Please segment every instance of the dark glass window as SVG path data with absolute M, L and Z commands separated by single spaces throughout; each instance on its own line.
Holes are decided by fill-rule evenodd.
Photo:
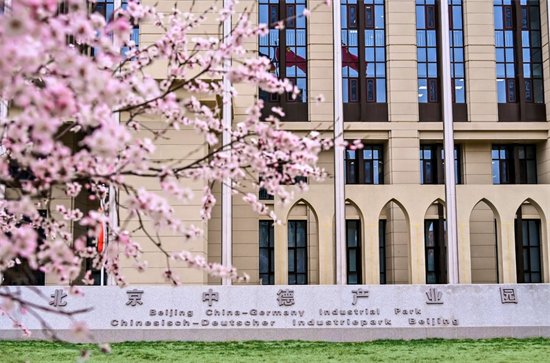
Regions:
M 446 239 L 445 237 L 446 225 L 444 217 L 443 205 L 438 203 L 438 219 L 431 219 L 425 220 L 425 258 L 426 280 L 426 284 L 444 284 L 447 282 L 446 267 Z
M 364 145 L 363 149 L 352 150 L 348 148 L 345 152 L 346 176 L 346 184 L 383 184 L 383 145 Z
M 542 60 L 541 30 L 540 13 L 540 3 L 536 1 L 521 0 L 521 17 L 522 21 L 521 32 L 521 51 L 523 67 L 523 73 L 525 92 L 525 102 L 533 103 L 544 103 Z
M 465 67 L 463 33 L 463 11 L 462 0 L 448 0 L 449 2 L 450 47 L 451 73 L 451 77 L 453 93 L 453 102 L 458 103 L 465 103 Z
M 536 156 L 536 149 L 535 145 L 522 145 L 493 145 L 492 150 L 492 168 L 493 184 L 537 184 Z
M 20 257 L 20 262 L 9 268 L 3 271 L 3 281 L 0 279 L 0 285 L 9 286 L 45 286 L 45 273 L 39 270 L 32 269 L 27 259 Z M 38 234 L 36 253 L 38 253 L 40 246 L 46 238 L 45 231 L 41 228 L 37 228 L 36 230 Z M 28 224 L 32 222 L 28 217 L 23 216 L 21 224 Z M 39 210 L 40 216 L 44 218 L 48 215 L 46 210 Z M 8 231 L 8 238 L 10 234 Z
M 347 242 L 346 246 L 347 256 L 347 284 L 362 284 L 362 269 L 361 246 L 362 242 L 361 233 L 361 220 L 346 220 L 346 236 Z
M 107 23 L 112 20 L 115 7 L 115 0 L 97 0 L 92 6 L 92 12 L 97 12 L 103 15 Z M 134 25 L 130 36 L 130 40 L 134 41 L 136 48 L 139 48 L 139 25 Z M 121 0 L 121 7 L 125 10 L 128 5 L 128 0 Z M 124 54 L 129 50 L 129 47 L 122 47 L 121 53 Z M 92 48 L 92 55 L 95 55 L 95 50 Z
M 283 167 L 281 166 L 277 168 L 280 175 L 279 181 L 281 185 L 294 185 L 302 183 L 307 184 L 308 182 L 308 178 L 304 176 L 298 176 L 293 178 L 285 172 Z M 273 200 L 274 196 L 268 193 L 267 189 L 263 188 L 259 188 L 259 200 Z M 260 182 L 262 179 L 260 177 Z
M 515 48 L 513 12 L 511 0 L 495 0 L 494 5 L 495 37 L 496 56 L 497 90 L 499 103 L 513 103 L 517 102 L 516 87 L 516 59 Z
M 274 283 L 274 243 L 274 232 L 273 221 L 267 220 L 259 220 L 259 277 L 261 280 L 263 285 L 273 285 Z
M 384 5 L 384 0 L 341 0 L 342 52 L 343 103 L 355 102 L 386 103 L 386 67 Z
M 93 12 L 97 12 L 103 15 L 106 21 L 106 22 L 110 22 L 112 19 L 115 3 L 114 5 L 115 0 L 97 0 L 93 6 Z M 127 5 L 127 1 L 123 0 L 124 5 Z
M 419 103 L 437 103 L 440 99 L 438 65 L 438 58 L 437 9 L 435 0 L 416 0 L 416 7 L 417 49 L 418 97 Z
M 139 48 L 139 25 L 134 25 L 130 37 L 130 41 L 134 41 L 136 48 Z M 121 4 L 123 9 L 127 9 L 126 8 L 128 4 L 128 0 L 122 0 L 122 4 Z M 123 47 L 122 50 L 122 54 L 126 54 L 124 53 L 130 49 L 127 47 Z
M 542 283 L 541 256 L 541 245 L 540 241 L 541 237 L 540 220 L 536 219 L 522 219 L 521 208 L 518 211 L 515 225 L 516 247 L 516 259 L 517 283 Z
M 379 220 L 379 255 L 380 277 L 380 284 L 387 284 L 386 265 L 386 220 Z
M 444 150 L 442 144 L 425 144 L 420 146 L 420 166 L 421 184 L 445 184 L 445 173 Z M 454 153 L 455 169 L 455 182 L 458 184 L 462 183 L 460 145 L 455 145 Z
M 288 223 L 288 285 L 304 285 L 308 283 L 307 274 L 307 220 L 290 220 Z
M 260 188 L 259 193 L 259 200 L 273 200 L 274 198 L 274 196 L 268 193 L 266 188 Z
M 269 71 L 279 78 L 286 78 L 299 88 L 300 92 L 297 98 L 293 99 L 290 93 L 286 95 L 271 94 L 262 90 L 259 91 L 259 97 L 266 102 L 265 110 L 270 110 L 272 106 L 282 106 L 287 116 L 285 120 L 305 121 L 307 117 L 307 30 L 306 19 L 302 14 L 306 6 L 306 0 L 259 0 L 259 22 L 268 25 L 269 30 L 268 34 L 259 38 L 259 55 L 268 58 L 272 64 Z M 284 21 L 284 29 L 278 29 L 277 21 Z M 287 107 L 292 104 L 300 105 L 295 107 Z
M 542 56 L 540 14 L 540 5 L 538 1 L 522 0 L 518 1 L 506 0 L 494 0 L 495 35 L 498 103 L 544 103 L 544 96 L 542 66 Z

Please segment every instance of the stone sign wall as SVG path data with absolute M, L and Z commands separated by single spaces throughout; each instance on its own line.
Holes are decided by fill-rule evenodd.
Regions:
M 550 337 L 550 284 L 532 285 L 461 285 L 309 286 L 188 286 L 177 288 L 162 286 L 134 286 L 124 289 L 113 287 L 83 287 L 85 297 L 71 296 L 64 288 L 52 286 L 32 288 L 0 287 L 4 291 L 8 289 L 37 304 L 64 311 L 92 308 L 76 318 L 85 322 L 99 341 L 150 340 L 246 340 L 250 339 L 279 340 L 284 339 L 354 341 L 381 339 L 412 339 L 431 337 L 455 338 L 516 337 Z M 41 318 L 67 340 L 75 340 L 69 329 L 72 322 L 66 316 L 50 313 L 40 313 Z M 7 316 L 0 316 L 0 339 L 22 339 L 21 333 Z M 18 317 L 33 334 L 32 339 L 44 338 L 39 320 L 28 313 Z

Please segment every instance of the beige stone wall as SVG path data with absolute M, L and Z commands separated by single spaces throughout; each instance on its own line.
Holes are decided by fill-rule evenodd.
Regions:
M 416 29 L 415 0 L 403 0 L 399 1 L 386 1 L 387 24 L 393 24 L 387 27 L 386 37 L 387 41 L 386 53 L 387 59 L 387 73 L 388 77 L 387 88 L 388 92 L 389 120 L 395 122 L 413 122 L 418 121 L 418 99 L 417 68 L 416 61 L 417 57 L 416 48 Z
M 464 11 L 463 15 L 464 23 L 465 64 L 466 68 L 466 86 L 467 94 L 466 101 L 468 105 L 468 121 L 473 122 L 498 122 L 497 95 L 494 38 L 494 19 L 493 2 L 475 0 L 473 1 L 464 1 Z
M 410 283 L 409 276 L 409 259 L 408 255 L 409 245 L 409 237 L 408 224 L 405 216 L 401 208 L 395 202 L 391 202 L 385 207 L 386 221 L 386 252 L 387 284 L 406 284 Z
M 497 246 L 495 226 L 495 218 L 492 210 L 486 203 L 480 202 L 472 211 L 470 219 L 470 234 L 472 277 L 472 283 L 498 283 L 497 258 Z

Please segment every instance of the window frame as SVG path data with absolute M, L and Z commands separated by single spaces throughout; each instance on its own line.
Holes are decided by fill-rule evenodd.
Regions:
M 381 219 L 383 220 L 379 220 L 379 258 L 380 280 L 380 284 L 387 284 L 387 268 L 386 257 L 387 253 L 386 248 L 387 247 L 386 240 L 386 232 L 387 220 Z
M 362 230 L 362 224 L 360 219 L 346 219 L 346 280 L 348 285 L 362 284 Z M 351 224 L 355 224 L 356 238 L 356 242 L 355 246 L 349 246 L 349 237 L 348 232 Z M 355 251 L 355 264 L 356 268 L 355 271 L 351 271 L 350 255 L 351 251 Z M 357 279 L 356 282 L 350 282 L 350 278 L 352 274 L 355 274 Z
M 439 17 L 439 7 L 437 1 L 423 0 L 417 0 L 415 6 L 415 22 L 417 59 L 417 81 L 419 116 L 419 120 L 429 122 L 442 121 L 441 98 L 441 49 L 439 29 L 440 20 Z M 435 46 L 429 46 L 428 41 L 430 32 L 435 32 Z M 431 9 L 433 12 L 433 25 L 428 24 L 428 16 Z M 435 60 L 430 60 L 430 49 L 435 49 Z M 435 63 L 435 76 L 430 73 L 431 65 Z M 421 96 L 425 90 L 426 102 Z M 421 69 L 425 69 L 425 75 L 421 75 Z M 422 45 L 420 39 L 424 38 L 424 44 Z M 423 32 L 423 37 L 418 35 Z M 425 58 L 420 55 L 425 53 Z M 422 20 L 421 24 L 418 20 Z
M 446 246 L 445 229 L 446 229 L 444 212 L 442 203 L 438 203 L 438 219 L 424 219 L 425 261 L 426 284 L 447 284 L 447 265 Z M 429 233 L 430 225 L 433 225 L 433 232 L 434 240 L 433 246 L 429 246 Z M 434 267 L 432 272 L 429 266 L 429 257 L 430 251 L 433 251 L 434 261 Z M 429 276 L 433 276 L 435 280 L 430 283 Z
M 530 184 L 538 184 L 536 145 L 532 144 L 493 144 L 491 149 L 493 185 Z M 496 182 L 494 162 L 498 162 L 498 182 Z M 503 158 L 499 155 L 504 151 L 508 157 Z M 524 157 L 520 157 L 522 149 Z M 497 152 L 497 156 L 495 159 L 495 152 Z M 505 176 L 506 181 L 502 182 Z M 529 163 L 533 167 L 529 168 Z M 529 176 L 532 175 L 531 182 Z M 506 168 L 501 167 L 505 164 Z M 532 157 L 527 156 L 532 155 Z
M 259 232 L 258 236 L 259 240 L 259 256 L 258 275 L 262 285 L 275 285 L 275 265 L 274 261 L 275 257 L 274 238 L 274 226 L 272 220 L 259 220 Z M 262 273 L 262 252 L 264 249 L 267 253 L 268 257 L 267 262 L 267 272 Z M 267 228 L 267 232 L 265 235 L 268 237 L 267 246 L 262 246 L 262 228 Z M 267 277 L 267 281 L 264 281 L 263 276 Z
M 260 0 L 258 10 L 258 16 L 259 22 L 264 6 L 268 9 L 267 17 L 271 22 L 271 9 L 277 9 L 277 13 L 278 21 L 283 20 L 285 25 L 283 29 L 276 29 L 277 23 L 273 23 L 267 24 L 270 32 L 278 30 L 278 44 L 272 45 L 270 40 L 271 33 L 265 36 L 269 42 L 266 46 L 261 44 L 262 37 L 258 37 L 258 56 L 265 56 L 261 49 L 266 47 L 269 51 L 268 56 L 271 56 L 271 51 L 273 47 L 274 58 L 269 60 L 276 66 L 279 73 L 275 75 L 281 79 L 286 78 L 294 84 L 300 79 L 305 79 L 305 95 L 301 95 L 301 101 L 297 99 L 293 100 L 290 93 L 280 95 L 275 93 L 268 93 L 260 89 L 258 91 L 258 97 L 264 100 L 264 107 L 262 110 L 262 118 L 268 117 L 271 113 L 271 107 L 281 107 L 285 112 L 285 116 L 279 118 L 283 121 L 309 121 L 308 113 L 309 81 L 309 77 L 308 68 L 309 64 L 308 55 L 309 51 L 308 40 L 308 18 L 304 17 L 299 10 L 306 7 L 308 1 L 304 0 L 296 0 L 289 2 L 282 0 L 275 2 L 275 0 Z M 287 76 L 287 58 L 286 54 L 287 44 L 287 31 L 295 31 L 295 39 L 298 30 L 305 30 L 305 45 L 294 45 L 295 48 L 299 47 L 305 49 L 305 76 Z M 288 21 L 288 7 L 293 7 L 296 18 Z M 298 27 L 298 18 L 304 18 L 304 27 Z M 297 75 L 298 69 L 298 62 L 294 62 Z M 298 52 L 296 48 L 296 54 L 298 57 Z M 276 54 L 278 48 L 279 54 Z
M 502 40 L 504 43 L 502 47 L 496 46 L 497 73 L 499 66 L 504 68 L 505 77 L 497 75 L 497 91 L 500 96 L 498 104 L 499 122 L 521 122 L 546 121 L 545 90 L 542 57 L 542 28 L 540 4 L 534 5 L 524 0 L 501 1 L 500 3 L 494 3 L 495 18 L 498 11 L 502 11 L 502 28 L 497 28 L 497 23 L 495 19 L 495 45 L 497 45 L 497 32 L 503 32 Z M 513 46 L 505 46 L 505 31 L 513 32 L 510 38 L 513 42 Z M 506 23 L 506 17 L 505 13 L 508 9 L 512 13 L 511 25 Z M 514 65 L 514 74 L 512 78 L 508 73 L 508 65 Z M 508 61 L 508 53 L 505 49 L 511 49 L 510 53 L 515 57 L 512 63 Z M 500 102 L 502 91 L 506 93 L 504 98 L 505 102 Z M 524 31 L 526 33 L 527 45 L 525 43 L 523 35 Z M 504 59 L 499 62 L 499 54 L 503 54 Z M 535 68 L 541 73 L 535 77 Z M 504 82 L 503 86 L 499 86 L 499 82 Z M 531 17 L 536 14 L 536 21 Z M 508 91 L 513 88 L 513 95 Z M 527 17 L 524 24 L 524 13 Z
M 521 205 L 517 212 L 517 217 L 514 224 L 515 230 L 516 263 L 517 283 L 543 283 L 541 245 L 542 234 L 540 219 L 523 219 L 522 214 Z M 536 246 L 531 243 L 531 238 L 532 234 L 530 230 L 530 226 L 535 226 L 538 243 Z M 535 250 L 538 255 L 538 270 L 532 270 L 533 254 Z M 524 241 L 524 236 L 527 236 L 527 241 Z M 524 231 L 527 225 L 527 232 Z
M 19 256 L 20 263 L 13 266 L 3 271 L 3 280 L 0 279 L 0 286 L 46 286 L 46 274 L 39 269 L 33 270 L 28 263 L 28 259 Z M 35 228 L 38 236 L 37 241 L 37 245 L 35 251 L 37 254 L 47 237 L 43 228 Z M 23 216 L 21 223 L 16 224 L 18 228 L 20 224 L 30 224 L 31 220 L 27 216 Z M 47 218 L 47 210 L 42 209 L 37 211 L 42 218 Z
M 428 143 L 426 144 L 420 144 L 420 185 L 432 185 L 436 184 L 438 185 L 445 184 L 445 164 L 443 143 Z M 460 144 L 454 144 L 454 151 L 455 175 L 455 184 L 463 184 L 462 169 L 462 157 Z M 429 162 L 433 165 L 431 170 L 432 176 L 429 182 L 426 177 L 427 169 L 426 162 Z M 428 147 L 432 157 L 428 159 L 424 157 L 423 153 L 427 151 Z
M 449 6 L 450 47 L 451 73 L 452 98 L 453 102 L 453 109 L 459 110 L 460 105 L 466 105 L 465 57 L 464 36 L 464 17 L 462 1 L 458 2 L 452 0 L 448 0 Z M 461 93 L 464 100 L 459 102 L 458 103 L 457 96 L 456 80 L 462 80 Z M 461 111 L 459 116 L 456 111 L 453 118 L 454 121 L 467 121 L 467 115 L 462 115 Z M 455 12 L 460 12 L 460 24 L 455 24 L 454 17 Z M 462 67 L 463 76 L 461 77 L 456 76 L 458 67 Z M 457 50 L 461 53 L 462 61 L 457 61 L 456 56 Z M 459 34 L 461 34 L 460 41 L 461 45 L 457 45 L 456 41 Z M 461 120 L 456 120 L 455 117 L 461 117 Z M 464 111 L 467 113 L 466 108 Z
M 344 152 L 345 176 L 345 184 L 381 185 L 384 184 L 384 144 L 364 144 L 363 149 L 351 150 L 349 145 Z M 367 182 L 367 174 L 365 165 L 368 161 L 371 165 L 370 170 L 370 177 L 371 183 Z M 364 151 L 371 149 L 372 157 L 371 159 L 365 159 L 364 155 Z M 375 182 L 375 164 L 378 163 L 378 183 Z M 348 151 L 355 151 L 355 159 L 348 158 Z M 355 175 L 354 181 L 351 181 L 351 172 L 352 168 Z M 375 148 L 378 153 L 379 157 L 375 159 Z
M 287 246 L 288 252 L 288 285 L 308 285 L 308 252 L 309 242 L 307 224 L 307 220 L 303 219 L 297 220 L 288 220 L 288 242 Z M 301 247 L 298 247 L 297 239 L 298 235 L 298 224 L 302 224 L 305 236 L 305 246 Z M 299 250 L 303 250 L 304 264 L 304 268 L 305 272 L 298 272 L 298 260 Z M 295 224 L 294 231 L 294 246 L 290 245 L 291 224 Z M 294 254 L 294 258 L 293 271 L 290 270 L 291 265 L 291 261 L 290 256 L 291 250 Z M 299 275 L 304 276 L 304 282 L 299 283 Z M 295 274 L 295 279 L 291 282 L 291 276 Z
M 358 60 L 357 71 L 353 70 L 348 66 L 349 62 L 342 58 L 342 88 L 344 92 L 343 104 L 344 122 L 381 122 L 388 121 L 388 107 L 386 33 L 386 0 L 361 0 L 357 1 L 343 0 L 341 4 L 342 20 L 341 30 L 343 47 L 352 48 Z M 351 8 L 356 9 L 356 24 L 351 26 Z M 372 44 L 367 45 L 367 33 L 372 31 Z M 373 54 L 373 59 L 367 63 L 367 50 Z M 377 20 L 380 13 L 384 15 L 382 25 Z M 352 98 L 353 83 L 355 83 L 356 98 Z M 367 24 L 369 9 L 371 14 L 371 23 Z M 373 67 L 374 72 L 369 75 L 369 67 Z M 351 44 L 351 39 L 356 39 L 356 45 Z M 379 89 L 383 86 L 384 90 Z

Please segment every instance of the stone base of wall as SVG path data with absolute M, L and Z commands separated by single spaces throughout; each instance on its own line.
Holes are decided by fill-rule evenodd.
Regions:
M 125 289 L 113 287 L 84 287 L 85 297 L 69 296 L 62 287 L 49 286 L 34 289 L 9 287 L 10 291 L 17 292 L 25 299 L 48 309 L 68 312 L 88 308 L 92 310 L 79 315 L 76 320 L 85 321 L 97 341 L 107 342 L 164 340 L 169 341 L 298 340 L 346 342 L 382 339 L 467 338 L 476 339 L 502 337 L 526 338 L 531 337 L 550 337 L 550 284 L 535 284 L 531 285 L 460 285 L 292 286 L 192 286 L 177 288 L 161 286 L 135 286 Z M 69 328 L 72 322 L 65 316 L 58 313 L 41 311 L 40 316 L 64 340 L 81 342 Z M 22 316 L 12 316 L 32 331 L 31 339 L 51 339 L 37 319 L 29 313 Z M 0 316 L 0 339 L 19 340 L 26 339 L 7 316 Z

